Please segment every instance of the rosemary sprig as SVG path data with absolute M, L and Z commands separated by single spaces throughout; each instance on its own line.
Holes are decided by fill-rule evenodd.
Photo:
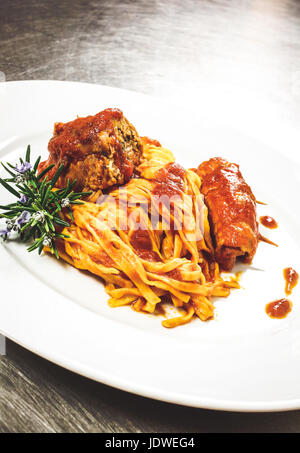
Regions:
M 26 151 L 25 161 L 20 157 L 20 163 L 14 166 L 11 163 L 1 164 L 8 174 L 8 178 L 0 179 L 0 184 L 8 191 L 16 197 L 16 201 L 4 206 L 0 204 L 0 210 L 4 211 L 0 216 L 0 218 L 6 218 L 6 229 L 0 229 L 0 236 L 4 241 L 15 236 L 19 237 L 24 242 L 30 242 L 28 249 L 29 252 L 37 250 L 40 255 L 45 246 L 49 247 L 52 253 L 59 259 L 57 248 L 55 243 L 55 239 L 68 237 L 61 232 L 62 228 L 70 226 L 68 222 L 61 217 L 61 211 L 66 210 L 72 220 L 72 212 L 70 208 L 72 204 L 82 204 L 79 199 L 90 194 L 92 192 L 77 192 L 72 191 L 77 181 L 70 182 L 69 179 L 66 187 L 53 190 L 63 170 L 64 166 L 60 165 L 53 177 L 48 181 L 47 174 L 55 165 L 50 165 L 39 174 L 36 174 L 41 157 L 38 157 L 33 166 L 30 162 L 30 144 Z

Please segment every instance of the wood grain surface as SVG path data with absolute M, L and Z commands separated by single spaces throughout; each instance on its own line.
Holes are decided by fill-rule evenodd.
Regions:
M 8 80 L 43 79 L 73 80 L 105 84 L 170 98 L 185 99 L 192 96 L 200 103 L 203 96 L 211 96 L 216 106 L 222 95 L 230 102 L 243 101 L 244 109 L 257 100 L 289 125 L 298 127 L 300 116 L 300 2 L 296 0 L 134 0 L 84 1 L 48 0 L 0 0 L 0 69 Z M 52 364 L 8 341 L 7 356 L 0 358 L 0 432 L 240 432 L 300 432 L 300 412 L 265 414 L 239 414 L 208 411 L 175 406 L 131 395 L 88 380 Z M 224 100 L 220 100 L 219 107 L 224 109 Z

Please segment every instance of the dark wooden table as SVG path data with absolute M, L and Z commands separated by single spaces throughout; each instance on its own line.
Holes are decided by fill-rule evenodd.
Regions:
M 74 80 L 110 85 L 166 97 L 206 96 L 210 93 L 221 93 L 233 102 L 242 98 L 245 111 L 255 102 L 263 104 L 264 108 L 292 127 L 298 127 L 300 116 L 300 2 L 296 0 L 135 0 L 84 1 L 76 0 L 0 0 L 0 69 L 8 80 L 44 79 Z M 300 412 L 265 414 L 239 414 L 208 411 L 175 406 L 134 396 L 85 379 L 50 363 L 8 341 L 6 357 L 0 358 L 0 432 L 300 432 Z M 212 100 L 217 105 L 219 95 Z M 219 107 L 225 109 L 222 98 Z M 266 125 L 270 118 L 265 114 Z

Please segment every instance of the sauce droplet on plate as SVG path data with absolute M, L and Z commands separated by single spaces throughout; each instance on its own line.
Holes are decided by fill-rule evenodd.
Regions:
M 286 281 L 285 291 L 286 295 L 290 295 L 297 284 L 299 279 L 299 275 L 293 268 L 289 267 L 290 268 L 285 268 L 283 272 L 285 281 Z
M 269 216 L 264 216 L 260 217 L 260 223 L 264 226 L 270 229 L 274 229 L 278 227 L 278 225 L 275 219 Z
M 281 299 L 270 303 L 266 305 L 266 313 L 272 318 L 278 319 L 282 319 L 284 318 L 291 312 L 292 308 L 292 304 L 289 300 L 285 299 Z

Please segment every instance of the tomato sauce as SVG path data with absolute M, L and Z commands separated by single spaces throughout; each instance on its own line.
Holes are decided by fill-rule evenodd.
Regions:
M 269 216 L 261 216 L 260 219 L 259 218 L 261 224 L 267 228 L 271 229 L 275 229 L 279 226 L 278 225 L 275 219 Z
M 186 170 L 178 164 L 174 163 L 170 163 L 164 167 L 159 170 L 156 174 L 155 179 L 155 185 L 152 191 L 152 195 L 160 197 L 165 196 L 169 198 L 182 195 L 184 188 L 184 179 Z
M 290 295 L 297 284 L 299 280 L 299 275 L 295 270 L 290 267 L 289 268 L 285 268 L 283 272 L 285 281 L 286 282 L 285 291 L 286 295 Z
M 292 308 L 292 303 L 288 300 L 284 298 L 283 299 L 277 300 L 266 305 L 266 312 L 271 318 L 276 319 L 282 319 L 284 318 L 291 312 Z

